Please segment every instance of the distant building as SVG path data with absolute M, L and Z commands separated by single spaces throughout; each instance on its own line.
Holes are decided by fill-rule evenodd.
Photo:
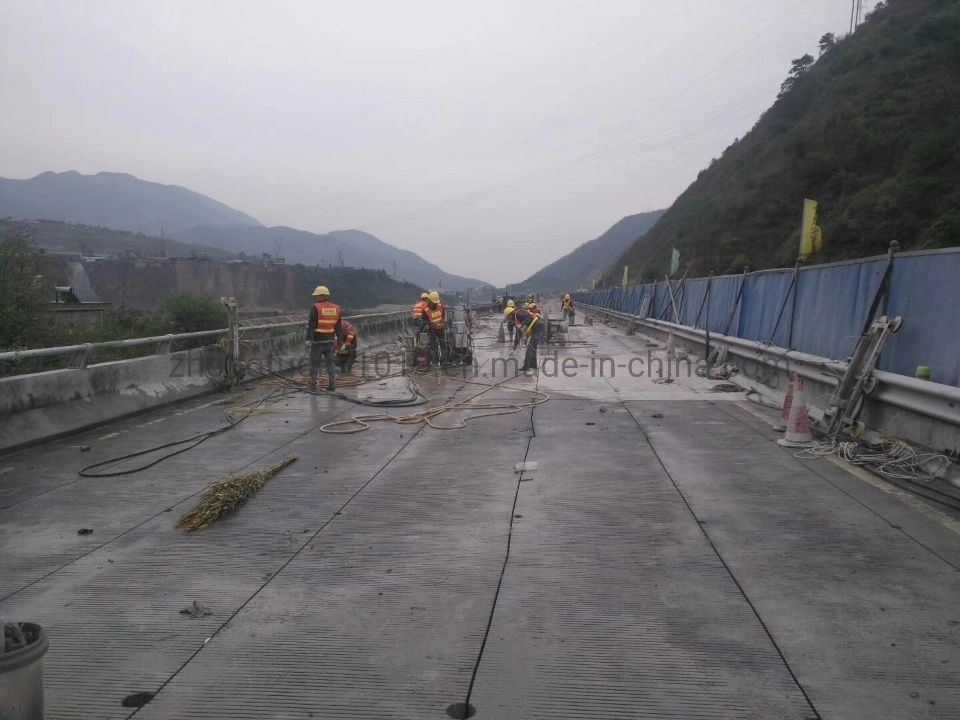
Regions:
M 74 324 L 90 327 L 102 327 L 104 314 L 112 305 L 108 302 L 91 301 L 83 302 L 78 296 L 73 287 L 67 286 L 56 286 L 55 291 L 55 300 L 50 304 L 52 311 L 56 314 L 58 319 Z

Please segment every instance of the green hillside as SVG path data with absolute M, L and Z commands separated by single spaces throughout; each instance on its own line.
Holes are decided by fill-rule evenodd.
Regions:
M 661 277 L 669 265 L 671 247 L 677 247 L 691 276 L 739 270 L 748 263 L 754 269 L 792 264 L 796 260 L 803 197 L 818 200 L 824 246 L 811 260 L 819 262 L 882 253 L 893 239 L 904 249 L 942 247 L 960 244 L 960 0 L 891 0 L 878 8 L 854 34 L 834 42 L 825 37 L 820 58 L 797 59 L 780 96 L 745 137 L 729 146 L 676 201 L 663 217 L 616 265 L 630 264 L 633 276 Z
M 19 234 L 28 237 L 33 245 L 50 253 L 75 253 L 88 256 L 100 255 L 137 258 L 150 257 L 166 257 L 175 258 L 204 257 L 216 259 L 231 259 L 235 254 L 217 247 L 178 242 L 169 238 L 161 238 L 133 232 L 48 220 L 13 220 L 9 218 L 0 218 L 0 237 Z

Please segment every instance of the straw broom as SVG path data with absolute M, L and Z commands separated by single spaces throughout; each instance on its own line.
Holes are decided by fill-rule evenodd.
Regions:
M 205 490 L 197 505 L 183 514 L 177 522 L 176 529 L 188 531 L 204 529 L 213 522 L 233 512 L 265 485 L 267 481 L 285 467 L 297 459 L 296 454 L 292 454 L 277 463 L 266 468 L 241 474 L 231 474 L 211 485 Z

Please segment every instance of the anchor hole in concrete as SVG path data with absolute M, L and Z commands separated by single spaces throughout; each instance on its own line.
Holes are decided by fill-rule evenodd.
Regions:
M 473 705 L 466 703 L 454 703 L 447 707 L 447 715 L 455 720 L 464 720 L 468 718 L 471 718 L 476 715 L 476 710 Z

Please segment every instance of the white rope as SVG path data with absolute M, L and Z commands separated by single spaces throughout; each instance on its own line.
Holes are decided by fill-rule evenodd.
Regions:
M 852 465 L 865 467 L 886 478 L 908 480 L 920 482 L 929 482 L 944 476 L 950 465 L 950 459 L 942 454 L 919 450 L 902 440 L 883 440 L 876 444 L 871 444 L 855 441 L 838 441 L 817 441 L 813 447 L 796 453 L 796 457 L 822 457 L 833 455 Z

